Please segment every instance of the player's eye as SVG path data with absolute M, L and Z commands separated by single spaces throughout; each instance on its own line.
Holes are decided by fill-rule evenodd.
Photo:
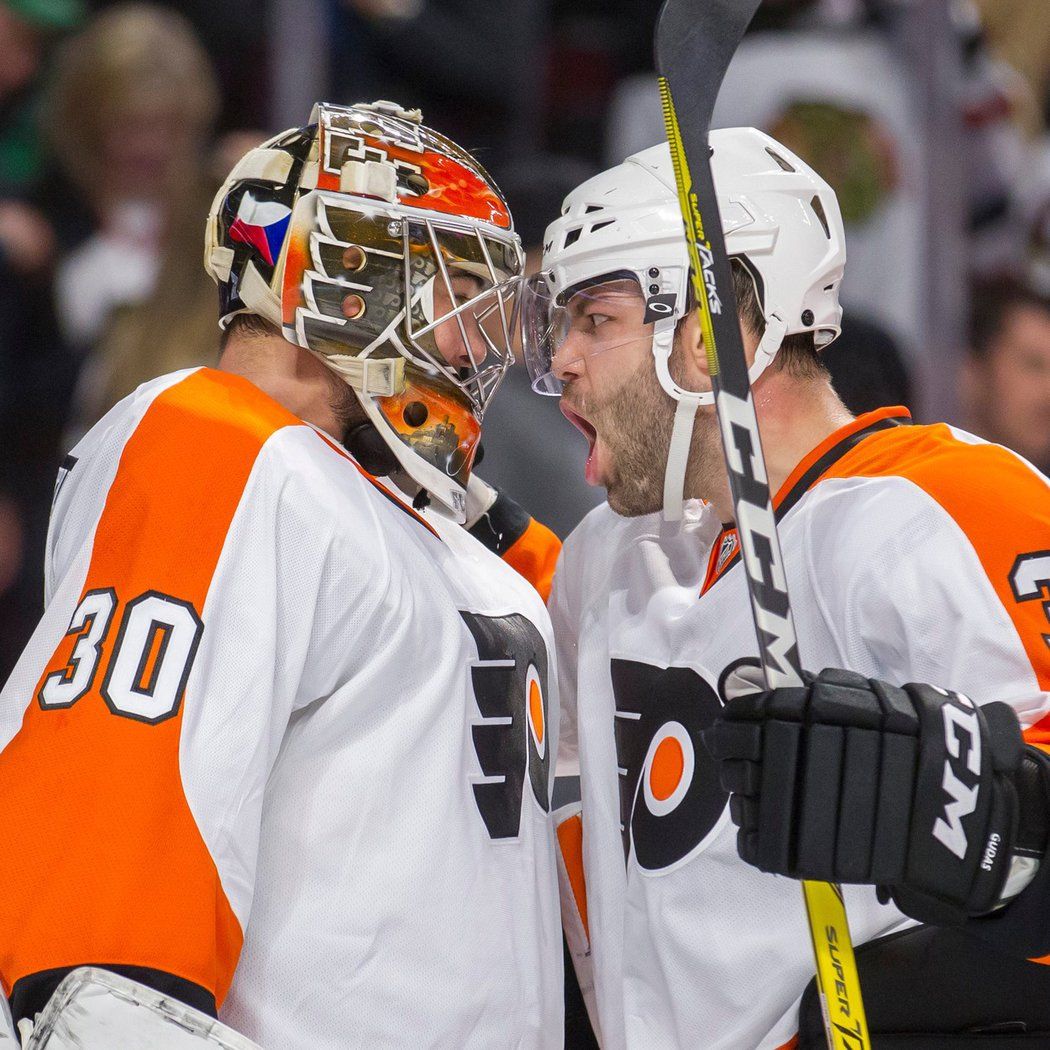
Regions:
M 479 278 L 471 276 L 456 276 L 452 282 L 453 291 L 458 304 L 468 301 L 480 294 L 484 286 Z

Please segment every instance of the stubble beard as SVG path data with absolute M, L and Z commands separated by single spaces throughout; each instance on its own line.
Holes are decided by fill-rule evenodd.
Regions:
M 600 433 L 609 464 L 606 482 L 607 500 L 612 510 L 621 516 L 633 517 L 654 513 L 663 509 L 664 478 L 677 403 L 660 386 L 651 359 L 640 363 L 634 374 L 600 405 L 591 407 L 589 417 Z M 686 496 L 703 498 L 721 464 L 721 452 L 714 415 L 701 409 L 695 418 L 687 473 Z

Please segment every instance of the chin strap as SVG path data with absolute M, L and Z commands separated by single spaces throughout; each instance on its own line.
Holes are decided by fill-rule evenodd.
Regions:
M 665 471 L 663 501 L 663 516 L 666 521 L 677 522 L 683 518 L 685 479 L 696 413 L 699 406 L 714 404 L 713 391 L 689 391 L 678 386 L 670 375 L 668 367 L 677 318 L 657 323 L 654 331 L 653 348 L 657 376 L 663 390 L 677 402 Z M 769 315 L 763 335 L 756 349 L 754 361 L 749 370 L 749 381 L 753 385 L 772 362 L 783 341 L 787 324 L 775 315 Z
M 696 412 L 702 395 L 686 393 L 678 398 L 668 453 L 664 479 L 663 516 L 666 521 L 681 521 L 683 514 L 685 477 L 689 456 Z
M 766 325 L 762 336 L 756 348 L 754 361 L 748 372 L 749 383 L 752 387 L 772 362 L 776 355 L 784 339 L 787 328 L 787 324 L 777 316 L 771 315 L 766 318 Z
M 391 358 L 367 358 L 358 356 L 334 354 L 322 355 L 315 352 L 330 368 L 338 373 L 354 389 L 368 396 L 395 396 L 405 388 L 405 359 L 401 357 Z

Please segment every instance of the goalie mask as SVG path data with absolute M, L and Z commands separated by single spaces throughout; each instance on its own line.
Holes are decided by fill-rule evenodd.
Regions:
M 465 489 L 477 450 L 483 413 L 512 359 L 511 336 L 524 257 L 505 201 L 487 173 L 467 152 L 422 124 L 419 112 L 382 102 L 348 107 L 318 104 L 307 127 L 282 133 L 247 154 L 235 167 L 213 202 L 206 233 L 205 267 L 219 285 L 222 327 L 239 313 L 256 313 L 280 327 L 287 340 L 314 353 L 350 385 L 379 436 L 407 474 L 462 520 L 465 509 Z

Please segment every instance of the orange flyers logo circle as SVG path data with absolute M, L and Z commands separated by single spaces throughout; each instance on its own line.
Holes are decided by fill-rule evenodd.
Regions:
M 544 705 L 543 693 L 538 672 L 534 666 L 530 665 L 527 672 L 527 708 L 529 729 L 537 752 L 541 760 L 545 757 L 546 743 Z
M 675 810 L 688 793 L 695 767 L 695 752 L 689 733 L 679 721 L 668 721 L 654 734 L 643 767 L 643 794 L 647 808 L 655 816 L 664 816 Z

